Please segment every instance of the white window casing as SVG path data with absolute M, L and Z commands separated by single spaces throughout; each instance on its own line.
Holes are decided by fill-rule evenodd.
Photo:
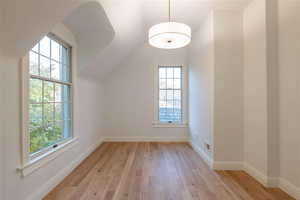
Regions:
M 181 64 L 157 64 L 154 68 L 154 117 L 153 126 L 159 128 L 184 128 L 188 127 L 188 112 L 187 114 L 188 109 L 187 104 L 188 90 L 188 77 L 187 68 L 185 65 Z M 181 117 L 181 121 L 175 122 L 164 122 L 160 121 L 159 116 L 159 94 L 160 90 L 159 85 L 159 68 L 161 67 L 181 67 Z
M 22 109 L 22 113 L 21 117 L 22 122 L 21 127 L 22 157 L 22 161 L 21 165 L 18 169 L 24 177 L 30 174 L 55 158 L 75 145 L 78 144 L 78 138 L 74 129 L 74 99 L 75 87 L 74 87 L 76 78 L 74 71 L 74 65 L 76 62 L 73 50 L 73 48 L 58 37 L 52 33 L 47 36 L 56 41 L 61 42 L 61 44 L 68 45 L 69 51 L 69 69 L 70 67 L 69 76 L 70 81 L 56 80 L 50 78 L 32 75 L 29 71 L 29 53 L 21 59 L 21 75 L 22 79 L 21 84 L 21 93 L 22 97 L 21 101 Z M 68 105 L 69 118 L 68 120 L 62 119 L 64 124 L 64 121 L 68 121 L 69 137 L 65 139 L 59 141 L 44 148 L 37 152 L 33 153 L 30 152 L 30 143 L 29 120 L 29 104 L 30 106 L 29 97 L 29 82 L 31 78 L 36 78 L 43 81 L 47 81 L 55 84 L 55 83 L 63 85 L 68 86 L 69 96 L 68 96 L 70 103 L 66 104 Z M 51 103 L 55 103 L 55 101 Z M 54 118 L 55 121 L 55 115 Z

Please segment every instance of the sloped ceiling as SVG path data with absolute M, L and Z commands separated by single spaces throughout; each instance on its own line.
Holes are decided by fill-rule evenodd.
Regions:
M 71 31 L 75 36 L 79 47 L 78 50 L 78 62 L 79 70 L 84 70 L 85 66 L 91 65 L 95 60 L 97 56 L 104 48 L 110 44 L 114 37 L 115 33 L 113 28 L 110 22 L 107 17 L 105 12 L 101 5 L 97 2 L 89 2 L 82 5 L 75 10 L 68 16 L 64 19 L 64 23 Z
M 153 25 L 167 20 L 167 16 L 168 0 L 43 0 L 1 0 L 4 6 L 3 21 L 3 25 L 2 29 L 5 40 L 1 47 L 6 54 L 21 57 L 58 23 L 64 22 L 74 34 L 79 44 L 80 53 L 79 57 L 80 69 L 88 76 L 100 79 L 106 76 L 114 67 L 119 65 L 132 51 L 147 41 L 148 29 Z M 192 30 L 196 30 L 204 17 L 214 8 L 221 8 L 234 7 L 241 8 L 247 4 L 250 0 L 171 0 L 171 8 L 172 20 L 182 22 L 191 26 Z

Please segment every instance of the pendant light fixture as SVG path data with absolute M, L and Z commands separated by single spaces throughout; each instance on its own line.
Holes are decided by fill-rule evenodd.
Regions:
M 169 21 L 152 26 L 149 31 L 149 44 L 155 47 L 163 49 L 174 49 L 183 47 L 189 44 L 191 40 L 191 29 L 188 25 L 181 23 L 175 22 L 171 22 L 171 9 L 170 0 L 169 1 L 169 5 L 168 9 L 169 13 L 168 17 Z

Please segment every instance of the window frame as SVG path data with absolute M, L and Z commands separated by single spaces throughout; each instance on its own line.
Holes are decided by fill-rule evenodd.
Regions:
M 154 119 L 153 126 L 157 128 L 184 128 L 188 127 L 188 115 L 187 111 L 188 111 L 187 107 L 188 87 L 188 76 L 187 69 L 186 65 L 182 64 L 157 64 L 154 68 Z M 161 122 L 159 118 L 159 94 L 160 90 L 159 85 L 159 68 L 161 67 L 181 67 L 181 71 L 182 75 L 181 80 L 182 80 L 181 85 L 181 96 L 182 114 L 182 118 L 181 122 L 171 122 L 173 123 L 165 122 Z
M 53 33 L 46 34 L 51 39 L 68 48 L 69 50 L 69 73 L 70 81 L 66 83 L 66 82 L 53 79 L 50 78 L 51 82 L 55 83 L 62 83 L 70 86 L 70 98 L 71 104 L 70 109 L 70 117 L 71 121 L 70 128 L 70 133 L 71 137 L 57 142 L 57 143 L 42 149 L 40 151 L 30 154 L 30 143 L 29 120 L 29 104 L 30 106 L 29 97 L 29 85 L 31 77 L 30 71 L 29 56 L 31 49 L 28 52 L 21 60 L 21 79 L 22 77 L 21 85 L 22 93 L 21 91 L 22 99 L 21 97 L 22 113 L 21 117 L 22 119 L 22 125 L 21 130 L 22 134 L 22 162 L 21 167 L 18 168 L 21 172 L 24 177 L 30 174 L 34 171 L 50 161 L 54 159 L 59 155 L 78 143 L 78 138 L 74 129 L 74 105 L 75 81 L 74 64 L 76 61 L 75 59 L 73 46 L 66 42 L 58 36 Z M 43 78 L 40 80 L 50 80 L 47 78 Z

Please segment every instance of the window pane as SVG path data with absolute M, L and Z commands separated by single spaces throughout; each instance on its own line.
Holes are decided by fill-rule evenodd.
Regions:
M 168 117 L 167 106 L 167 102 L 165 101 L 161 101 L 160 105 L 161 105 L 160 109 L 159 110 L 159 115 L 160 121 L 166 122 L 167 120 L 168 122 Z
M 174 103 L 174 108 L 179 109 L 180 111 L 181 107 L 181 101 L 179 101 L 175 100 Z
M 55 103 L 55 121 L 62 121 L 63 119 L 63 104 L 61 103 Z
M 45 36 L 40 42 L 40 53 L 43 55 L 48 57 L 49 59 L 50 57 L 50 38 L 47 36 Z
M 169 100 L 165 103 L 167 103 L 166 106 L 167 107 L 161 108 L 160 109 L 160 121 L 165 122 L 169 122 L 173 121 L 173 101 L 169 101 Z
M 55 121 L 70 120 L 71 120 L 70 108 L 71 104 L 67 103 L 55 103 Z
M 30 79 L 30 84 L 29 93 L 30 103 L 41 103 L 43 99 L 42 93 L 43 91 L 42 86 L 43 88 L 42 84 L 42 80 L 36 79 Z
M 70 77 L 70 71 L 68 66 L 63 64 L 62 66 L 61 64 L 61 69 L 60 76 L 59 80 L 67 82 L 70 82 L 71 78 Z
M 69 62 L 70 58 L 68 49 L 61 45 L 61 49 L 60 62 L 61 62 L 66 65 L 67 65 L 71 64 Z
M 35 121 L 30 121 L 29 128 L 29 132 L 31 133 L 35 131 L 43 126 L 42 123 L 43 122 Z
M 174 78 L 181 78 L 181 68 L 177 67 L 178 68 L 174 68 Z
M 47 142 L 48 142 L 47 139 L 45 129 L 43 125 L 39 125 L 41 126 L 36 126 L 35 128 L 30 130 L 30 153 L 34 153 L 40 150 L 48 145 Z
M 172 120 L 177 121 L 181 121 L 182 110 L 181 109 L 181 101 L 174 101 L 174 119 Z
M 71 129 L 71 120 L 66 120 L 62 121 L 62 129 L 63 127 L 62 135 L 63 133 L 62 137 L 65 139 L 70 138 L 72 136 L 71 133 L 72 132 Z
M 162 100 L 166 100 L 167 98 L 167 90 L 160 90 L 159 99 Z
M 63 101 L 62 96 L 62 85 L 61 84 L 57 84 L 56 82 L 55 87 L 55 102 L 62 102 Z
M 54 142 L 57 142 L 63 139 L 63 123 L 62 121 L 58 121 L 58 122 L 53 123 L 53 131 L 51 137 L 49 139 Z
M 32 49 L 32 51 L 36 51 L 34 52 L 39 53 L 39 43 L 37 43 Z
M 60 46 L 56 41 L 52 40 L 51 41 L 51 59 L 55 60 L 56 61 L 60 61 Z
M 174 96 L 173 95 L 173 90 L 167 90 L 167 100 L 173 100 Z
M 55 121 L 54 120 L 54 103 L 45 103 L 44 106 L 44 120 L 46 123 L 51 122 Z
M 29 117 L 30 125 L 32 126 L 36 126 L 36 124 L 40 125 L 42 123 L 43 119 L 42 104 L 30 104 L 29 107 Z
M 61 139 L 61 137 L 62 137 L 60 133 L 58 133 L 54 123 L 48 123 L 32 131 L 31 132 L 30 137 L 31 135 L 30 144 L 30 152 L 33 153 L 41 150 L 52 145 L 57 141 Z
M 166 68 L 160 67 L 159 70 L 159 78 L 166 78 Z
M 69 102 L 70 100 L 70 86 L 56 83 L 55 86 L 55 102 Z
M 173 79 L 174 81 L 174 89 L 180 89 L 181 87 L 181 79 Z
M 159 104 L 160 108 L 161 109 L 166 108 L 167 104 L 166 100 L 160 100 L 159 102 L 160 106 Z
M 54 83 L 46 81 L 44 81 L 44 102 L 53 102 L 54 100 Z
M 40 56 L 40 76 L 47 78 L 50 78 L 50 59 L 47 58 L 43 56 Z
M 173 68 L 169 67 L 165 69 L 167 69 L 167 78 L 173 78 Z
M 167 79 L 167 89 L 173 89 L 173 79 Z
M 173 100 L 171 99 L 170 101 L 168 98 L 167 103 L 167 109 L 168 107 L 167 112 L 172 112 L 173 110 L 172 111 L 173 107 Z
M 181 91 L 179 90 L 174 90 L 174 100 L 179 101 L 181 101 Z
M 61 80 L 61 71 L 62 67 L 60 66 L 63 65 L 55 61 L 51 60 L 51 77 L 52 79 Z
M 38 58 L 39 58 L 38 54 L 34 53 L 35 52 L 30 51 L 29 59 L 30 67 L 30 74 L 35 75 L 39 75 L 39 63 Z
M 159 87 L 161 89 L 166 89 L 167 84 L 166 86 L 166 84 L 167 80 L 165 79 L 160 79 L 159 82 L 160 80 Z

